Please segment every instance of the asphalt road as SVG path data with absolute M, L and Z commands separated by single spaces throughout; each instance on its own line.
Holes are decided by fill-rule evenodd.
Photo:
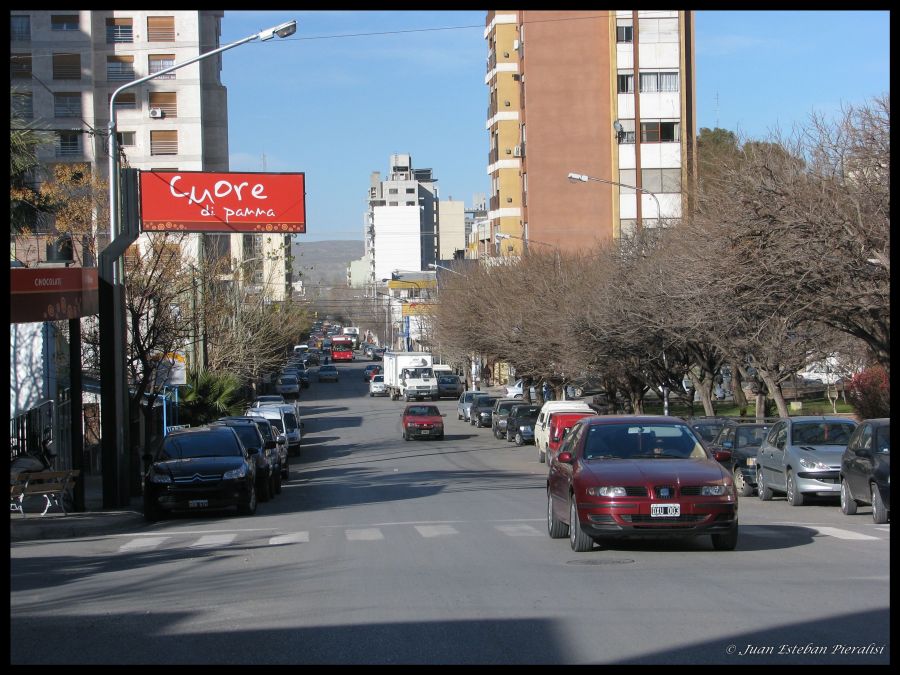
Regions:
M 855 517 L 844 516 L 833 501 L 793 508 L 782 499 L 763 503 L 754 498 L 741 499 L 741 536 L 735 552 L 715 552 L 708 537 L 683 542 L 657 541 L 624 542 L 576 555 L 566 540 L 550 540 L 545 529 L 545 469 L 533 445 L 518 448 L 457 420 L 455 399 L 438 402 L 447 424 L 445 441 L 402 441 L 398 423 L 402 402 L 370 397 L 361 376 L 366 360 L 340 365 L 339 383 L 313 383 L 300 397 L 305 431 L 301 457 L 292 459 L 292 480 L 252 518 L 218 514 L 182 516 L 115 535 L 10 544 L 11 663 L 583 664 L 835 664 L 890 663 L 889 526 L 875 526 L 865 508 Z

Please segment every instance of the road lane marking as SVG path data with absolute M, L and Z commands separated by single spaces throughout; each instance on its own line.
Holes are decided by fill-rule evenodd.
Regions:
M 508 536 L 545 536 L 543 533 L 529 525 L 521 524 L 519 525 L 496 525 L 495 528 Z
M 205 535 L 190 545 L 190 548 L 206 548 L 218 546 L 224 546 L 233 542 L 237 535 L 235 534 L 222 534 L 218 535 Z
M 304 531 L 284 535 L 280 535 L 270 538 L 268 543 L 271 545 L 278 545 L 298 543 L 308 543 L 310 540 L 308 531 Z
M 345 531 L 346 538 L 350 541 L 371 541 L 384 539 L 384 536 L 379 528 L 364 528 L 362 529 L 349 529 Z
M 126 552 L 138 550 L 155 548 L 156 547 L 168 539 L 170 538 L 166 536 L 161 537 L 157 536 L 155 537 L 148 537 L 139 539 L 135 539 L 124 544 L 119 548 L 119 552 Z
M 428 538 L 442 536 L 452 535 L 460 533 L 454 527 L 447 525 L 416 525 L 415 528 L 421 536 Z
M 846 540 L 877 540 L 880 538 L 839 528 L 818 526 L 812 528 L 820 534 Z

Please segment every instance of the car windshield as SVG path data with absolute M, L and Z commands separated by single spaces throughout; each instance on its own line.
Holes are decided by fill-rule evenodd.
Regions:
M 457 379 L 453 376 L 441 376 L 438 381 L 442 384 L 450 384 L 452 385 L 457 383 Z
M 173 434 L 166 437 L 157 457 L 157 461 L 210 457 L 243 457 L 242 449 L 234 436 L 228 433 L 208 432 L 195 432 L 193 433 Z
M 627 424 L 598 424 L 590 426 L 587 431 L 583 455 L 585 460 L 598 459 L 631 459 L 644 458 L 707 459 L 708 455 L 699 440 L 687 425 L 676 425 L 648 424 Z
M 759 447 L 768 432 L 768 427 L 750 427 L 740 426 L 735 431 L 735 448 L 752 447 Z
M 285 413 L 283 414 L 285 425 L 289 430 L 293 430 L 299 427 L 296 416 L 292 413 Z
M 706 441 L 712 441 L 720 431 L 724 425 L 723 421 L 718 423 L 697 423 L 693 425 L 695 431 Z
M 257 422 L 256 425 L 259 431 L 265 441 L 274 440 L 270 425 L 265 423 Z
M 837 446 L 846 445 L 855 427 L 851 423 L 829 422 L 810 422 L 806 423 L 797 423 L 793 425 L 791 433 L 791 443 L 795 445 L 832 445 Z
M 474 406 L 479 407 L 489 407 L 493 408 L 493 406 L 496 400 L 496 397 L 477 397 L 474 402 Z
M 294 377 L 283 377 L 279 379 L 280 384 L 285 385 L 296 385 L 298 380 Z
M 422 416 L 437 416 L 440 414 L 436 406 L 410 406 L 407 410 L 407 415 Z
M 540 406 L 536 405 L 527 405 L 523 406 L 521 405 L 513 409 L 512 415 L 516 417 L 531 416 L 537 416 L 540 412 Z
M 322 366 L 319 372 L 322 373 L 333 373 L 337 371 L 336 367 L 332 366 Z
M 513 406 L 520 404 L 515 400 L 511 400 L 508 402 L 504 401 L 498 404 L 497 411 L 501 413 L 509 413 Z
M 375 375 L 372 380 L 374 382 L 379 383 L 383 383 L 384 379 L 383 375 Z
M 269 422 L 279 433 L 284 434 L 284 429 L 283 424 L 281 418 L 277 419 L 270 419 Z
M 280 395 L 275 396 L 262 396 L 256 399 L 253 403 L 257 406 L 264 403 L 275 402 L 279 403 L 284 402 L 284 398 Z
M 249 448 L 254 447 L 260 447 L 260 443 L 259 434 L 255 425 L 243 424 L 238 424 L 234 425 L 227 425 L 234 429 L 240 438 L 245 447 Z

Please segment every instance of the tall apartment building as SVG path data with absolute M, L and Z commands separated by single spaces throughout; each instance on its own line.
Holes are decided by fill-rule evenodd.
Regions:
M 409 154 L 392 154 L 390 158 L 390 170 L 386 179 L 382 181 L 380 172 L 371 172 L 367 209 L 365 217 L 365 260 L 369 261 L 366 285 L 376 286 L 383 279 L 389 279 L 394 270 L 417 271 L 430 271 L 429 264 L 436 262 L 438 249 L 439 201 L 438 186 L 431 169 L 414 169 Z
M 688 183 L 695 170 L 695 85 L 693 12 L 687 11 L 625 10 L 538 11 L 492 10 L 487 13 L 484 35 L 488 48 L 486 83 L 489 89 L 488 129 L 490 145 L 487 173 L 491 176 L 488 237 L 477 242 L 478 254 L 519 255 L 525 240 L 573 251 L 646 227 L 657 227 L 664 218 L 679 218 L 685 208 Z M 576 184 L 567 178 L 572 172 L 598 179 Z M 498 248 L 496 233 L 511 235 Z
M 186 11 L 164 10 L 15 10 L 10 12 L 11 44 L 11 86 L 20 94 L 13 98 L 24 117 L 56 132 L 56 144 L 40 149 L 37 159 L 47 166 L 56 163 L 87 163 L 97 175 L 108 176 L 108 129 L 110 96 L 120 86 L 219 47 L 223 10 Z M 116 96 L 116 114 L 119 143 L 130 167 L 145 171 L 160 170 L 228 171 L 227 96 L 220 79 L 221 55 L 217 55 L 150 81 Z M 228 235 L 207 235 L 207 249 L 223 255 L 230 249 Z M 192 236 L 196 256 L 200 236 Z

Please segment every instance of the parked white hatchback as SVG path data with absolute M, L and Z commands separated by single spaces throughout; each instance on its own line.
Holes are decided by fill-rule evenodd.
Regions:
M 388 391 L 384 382 L 384 374 L 376 374 L 369 380 L 369 394 L 371 397 L 378 396 L 387 396 Z

